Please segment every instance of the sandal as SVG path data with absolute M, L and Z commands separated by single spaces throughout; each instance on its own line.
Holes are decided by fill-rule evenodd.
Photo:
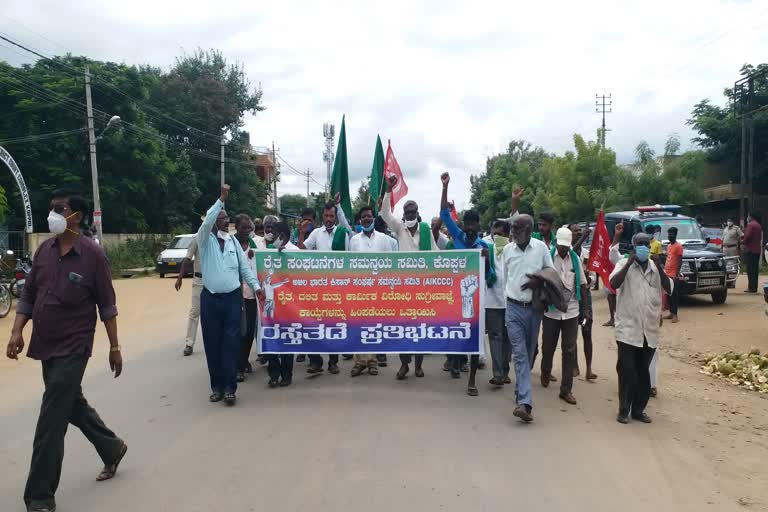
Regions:
M 378 375 L 379 371 L 377 366 L 370 366 L 372 367 L 368 367 L 368 371 L 369 375 Z
M 228 392 L 224 394 L 224 401 L 227 406 L 234 406 L 236 402 L 236 397 L 235 393 L 231 392 Z
M 415 376 L 418 378 L 422 378 L 426 375 L 421 367 L 418 368 L 416 368 L 415 372 Z
M 351 377 L 355 377 L 360 376 L 364 368 L 359 366 L 354 366 L 351 371 L 350 374 Z
M 504 382 L 502 378 L 498 377 L 493 377 L 493 378 L 489 380 L 489 384 L 499 387 L 504 385 Z
M 213 392 L 209 397 L 209 401 L 212 402 L 217 402 L 221 401 L 223 397 L 222 393 L 218 392 Z
M 105 481 L 113 478 L 117 471 L 120 463 L 124 457 L 127 452 L 127 444 L 123 442 L 121 449 L 116 460 L 113 464 L 105 466 L 101 472 L 97 477 L 96 481 Z
M 409 368 L 408 365 L 402 365 L 398 372 L 397 371 L 396 378 L 398 380 L 404 380 L 409 372 Z
M 474 397 L 479 395 L 479 393 L 478 389 L 474 386 L 468 386 L 467 390 L 467 394 Z

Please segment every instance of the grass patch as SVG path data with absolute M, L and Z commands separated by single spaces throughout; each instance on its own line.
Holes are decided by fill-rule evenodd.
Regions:
M 111 245 L 106 248 L 106 253 L 111 266 L 113 276 L 119 276 L 123 270 L 134 268 L 154 267 L 157 257 L 164 249 L 166 244 L 171 238 L 162 238 L 150 236 L 143 236 L 138 238 L 125 240 L 126 242 L 116 245 Z

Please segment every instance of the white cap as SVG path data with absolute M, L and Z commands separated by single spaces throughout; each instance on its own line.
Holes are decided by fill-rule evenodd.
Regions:
M 572 240 L 573 236 L 571 230 L 566 227 L 562 227 L 557 230 L 556 237 L 556 244 L 560 246 L 565 246 L 570 248 L 572 245 Z

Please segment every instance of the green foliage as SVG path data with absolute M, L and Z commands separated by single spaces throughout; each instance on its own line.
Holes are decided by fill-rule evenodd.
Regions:
M 727 87 L 724 91 L 725 106 L 713 105 L 709 99 L 704 99 L 695 105 L 687 122 L 699 135 L 692 140 L 706 150 L 708 159 L 720 163 L 733 170 L 732 176 L 737 176 L 740 165 L 742 134 L 741 128 L 742 118 L 737 110 L 740 102 L 735 101 L 733 89 Z M 756 192 L 768 193 L 768 109 L 753 114 L 755 151 L 754 155 L 754 185 Z M 754 82 L 755 90 L 753 108 L 758 109 L 768 105 L 768 80 L 765 76 Z M 756 66 L 745 64 L 740 71 L 741 77 L 746 77 L 750 74 L 768 69 L 768 64 L 764 63 Z
M 574 135 L 574 151 L 568 151 L 563 156 L 549 155 L 540 148 L 532 150 L 530 145 L 522 141 L 512 141 L 506 153 L 489 158 L 485 174 L 471 177 L 472 191 L 471 202 L 481 212 L 481 220 L 485 225 L 498 217 L 508 217 L 511 203 L 511 191 L 518 185 L 526 189 L 520 208 L 521 212 L 538 214 L 544 211 L 554 213 L 557 225 L 577 221 L 592 221 L 601 207 L 608 211 L 629 210 L 640 204 L 675 203 L 686 205 L 702 200 L 697 181 L 706 157 L 703 151 L 692 151 L 679 156 L 673 155 L 680 147 L 671 136 L 664 149 L 672 154 L 657 160 L 653 150 L 646 142 L 641 142 L 636 149 L 637 162 L 633 166 L 621 167 L 617 166 L 615 153 L 610 148 L 603 148 L 599 140 L 587 141 L 579 135 Z
M 107 245 L 106 252 L 113 275 L 117 275 L 123 270 L 137 268 L 153 267 L 157 257 L 165 248 L 165 244 L 169 239 L 162 239 L 150 236 L 144 236 L 134 239 L 129 239 L 125 242 L 117 245 Z
M 287 194 L 280 196 L 280 204 L 282 212 L 287 214 L 300 215 L 301 211 L 307 207 L 307 198 L 300 194 Z
M 251 165 L 242 163 L 249 160 L 247 138 L 241 130 L 244 114 L 261 112 L 261 91 L 251 88 L 241 64 L 229 64 L 219 51 L 200 51 L 180 57 L 168 72 L 146 66 L 140 67 L 108 62 L 89 62 L 94 77 L 92 90 L 97 135 L 105 128 L 107 116 L 118 115 L 125 122 L 106 132 L 97 144 L 101 201 L 104 212 L 104 229 L 108 232 L 172 232 L 183 228 L 187 233 L 218 195 L 220 140 L 227 131 L 231 136 L 226 148 L 226 178 L 232 189 L 228 209 L 260 216 L 264 214 L 265 186 Z M 57 132 L 82 129 L 85 124 L 83 75 L 76 71 L 83 69 L 86 59 L 69 55 L 16 68 L 0 61 L 0 140 Z M 6 145 L 21 169 L 30 192 L 35 226 L 45 226 L 49 192 L 57 188 L 71 188 L 91 199 L 91 175 L 87 134 L 81 131 L 68 136 Z M 11 227 L 20 228 L 24 218 L 23 208 L 11 174 L 3 171 L 0 175 L 0 185 L 10 192 L 8 218 Z M 72 100 L 62 100 L 38 89 L 36 85 Z M 120 88 L 124 96 L 109 86 Z
M 357 212 L 364 206 L 375 206 L 371 204 L 369 191 L 370 189 L 370 175 L 361 183 L 358 189 L 357 194 L 352 203 L 352 210 L 354 215 L 357 215 Z M 354 219 L 350 219 L 349 218 L 350 222 Z

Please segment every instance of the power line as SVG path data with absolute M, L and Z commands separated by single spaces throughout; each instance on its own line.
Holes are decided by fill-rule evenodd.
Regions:
M 29 142 L 54 138 L 75 134 L 84 132 L 87 128 L 81 128 L 77 129 L 50 133 L 45 134 L 33 135 L 4 140 L 0 140 L 0 145 L 6 145 L 18 143 Z

